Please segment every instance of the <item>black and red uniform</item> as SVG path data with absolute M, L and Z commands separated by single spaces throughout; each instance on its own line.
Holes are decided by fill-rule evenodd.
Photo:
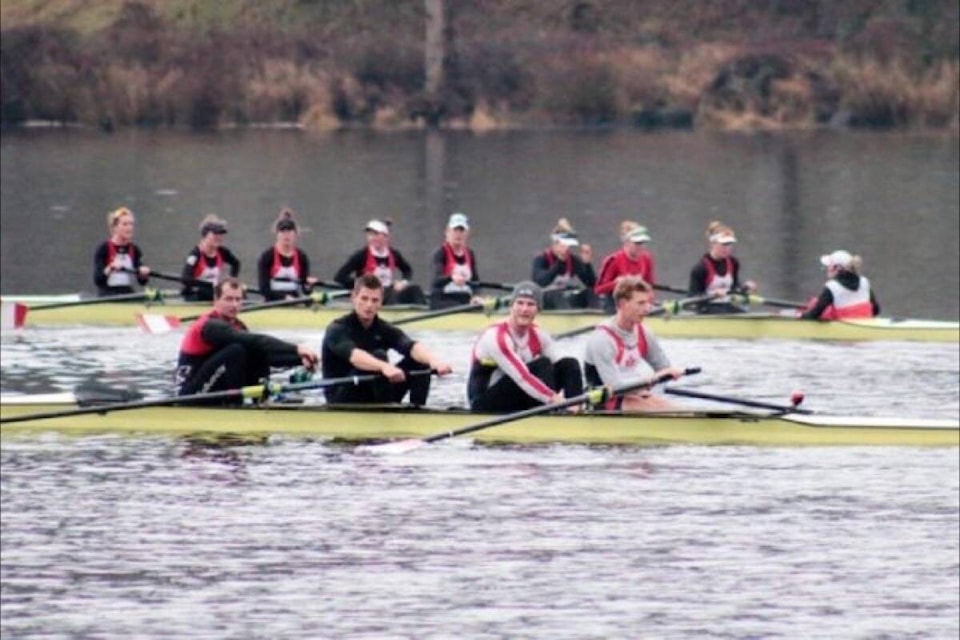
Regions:
M 432 259 L 434 274 L 430 303 L 432 308 L 436 309 L 465 304 L 469 303 L 473 296 L 473 288 L 469 283 L 479 280 L 475 253 L 469 248 L 458 254 L 448 242 L 444 242 L 435 252 Z M 466 281 L 464 285 L 455 285 L 452 275 L 456 272 L 460 273 Z
M 94 259 L 94 268 L 93 279 L 99 296 L 110 296 L 134 293 L 133 284 L 135 280 L 142 286 L 148 282 L 148 277 L 142 277 L 137 273 L 143 262 L 143 254 L 139 247 L 133 243 L 118 245 L 108 239 L 96 248 Z M 104 273 L 107 266 L 113 263 L 118 256 L 123 265 L 122 271 L 112 271 L 109 275 Z
M 347 289 L 352 289 L 356 278 L 368 274 L 376 275 L 383 285 L 384 291 L 384 304 L 426 304 L 426 298 L 420 286 L 411 283 L 398 292 L 392 287 L 395 275 L 398 271 L 403 279 L 409 281 L 413 276 L 413 268 L 400 252 L 392 248 L 388 248 L 384 255 L 378 255 L 367 246 L 354 252 L 335 274 L 334 280 Z
M 296 345 L 267 335 L 249 332 L 245 324 L 238 319 L 228 320 L 213 310 L 202 316 L 188 328 L 181 342 L 175 381 L 178 395 L 188 395 L 233 389 L 257 384 L 269 375 L 271 366 L 282 367 L 297 366 L 301 361 Z M 240 403 L 242 398 L 229 400 L 229 403 Z
M 214 256 L 209 256 L 203 253 L 196 245 L 187 256 L 181 274 L 181 280 L 184 284 L 181 294 L 185 300 L 198 301 L 213 301 L 213 286 L 227 276 L 238 277 L 240 270 L 240 261 L 230 250 L 224 247 L 218 247 L 217 252 Z

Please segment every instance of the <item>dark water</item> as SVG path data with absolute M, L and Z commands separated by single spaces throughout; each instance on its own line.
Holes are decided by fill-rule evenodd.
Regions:
M 124 132 L 112 135 L 80 131 L 4 132 L 0 146 L 2 293 L 44 293 L 91 290 L 92 250 L 105 237 L 105 213 L 124 203 L 138 213 L 138 239 L 154 269 L 175 273 L 195 241 L 197 222 L 210 211 L 229 219 L 229 243 L 245 264 L 242 275 L 253 279 L 256 257 L 273 241 L 268 228 L 281 206 L 292 206 L 308 229 L 301 240 L 321 277 L 330 278 L 343 260 L 362 243 L 362 225 L 372 217 L 389 217 L 395 221 L 395 245 L 407 255 L 422 283 L 428 278 L 429 256 L 440 241 L 447 215 L 458 209 L 469 214 L 483 279 L 512 282 L 528 275 L 532 256 L 543 247 L 557 217 L 567 216 L 600 256 L 616 248 L 615 228 L 623 218 L 637 219 L 650 228 L 662 283 L 685 288 L 689 270 L 704 249 L 703 231 L 710 219 L 724 219 L 737 230 L 745 275 L 757 280 L 766 296 L 805 300 L 821 287 L 818 256 L 840 247 L 861 254 L 887 315 L 958 319 L 960 191 L 957 138 L 907 134 L 812 133 L 781 136 L 696 133 L 580 132 L 515 132 L 484 135 L 352 132 L 318 135 L 295 131 L 253 131 L 201 135 L 165 132 Z

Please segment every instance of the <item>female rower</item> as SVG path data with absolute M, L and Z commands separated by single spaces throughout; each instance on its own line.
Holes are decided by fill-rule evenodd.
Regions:
M 691 270 L 688 290 L 690 296 L 716 295 L 711 301 L 700 305 L 696 310 L 701 313 L 736 313 L 743 312 L 744 308 L 734 303 L 728 295 L 732 292 L 751 292 L 756 290 L 756 284 L 752 281 L 740 282 L 740 264 L 737 258 L 732 255 L 733 247 L 737 240 L 732 228 L 718 221 L 708 224 L 706 234 L 709 244 L 709 250 Z
M 258 262 L 258 275 L 259 289 L 266 300 L 279 300 L 298 297 L 311 289 L 318 279 L 309 275 L 310 263 L 308 256 L 297 246 L 298 236 L 298 227 L 291 210 L 285 208 L 280 213 L 273 226 L 276 240 L 273 246 L 262 253 Z
M 445 241 L 434 253 L 432 261 L 434 272 L 430 304 L 432 309 L 445 308 L 469 303 L 475 300 L 473 284 L 479 277 L 474 251 L 468 246 L 470 229 L 469 220 L 465 214 L 457 212 L 450 216 L 445 232 Z
M 867 318 L 879 315 L 880 308 L 868 279 L 860 274 L 862 260 L 860 256 L 852 255 L 844 250 L 838 250 L 821 257 L 820 261 L 826 271 L 828 278 L 823 289 L 818 298 L 814 299 L 808 307 L 800 316 L 804 319 L 817 319 L 830 320 L 850 318 Z
M 532 265 L 532 280 L 544 289 L 544 309 L 557 309 L 586 308 L 594 305 L 596 297 L 592 290 L 597 281 L 596 274 L 591 263 L 592 257 L 592 249 L 589 244 L 580 244 L 577 234 L 566 218 L 560 218 L 554 228 L 550 236 L 552 244 L 543 252 L 534 257 Z M 575 254 L 573 248 L 580 248 Z M 575 286 L 578 280 L 581 286 Z
M 353 289 L 355 280 L 360 276 L 370 274 L 375 275 L 383 285 L 384 297 L 383 304 L 426 304 L 425 295 L 419 286 L 410 282 L 413 272 L 412 268 L 402 254 L 390 245 L 391 221 L 372 220 L 365 226 L 366 246 L 354 252 L 336 273 L 334 280 L 347 289 Z
M 181 294 L 185 300 L 202 301 L 213 301 L 213 286 L 227 276 L 238 277 L 240 269 L 240 261 L 230 250 L 223 246 L 224 237 L 227 233 L 226 222 L 214 214 L 208 214 L 202 221 L 199 227 L 201 238 L 199 242 L 190 252 L 186 258 L 181 274 L 181 280 L 184 284 Z
M 605 257 L 602 262 L 594 291 L 603 301 L 603 307 L 612 313 L 613 309 L 612 293 L 619 279 L 624 276 L 633 275 L 638 276 L 651 285 L 655 282 L 655 261 L 646 244 L 652 240 L 647 228 L 634 221 L 626 220 L 621 223 L 619 233 L 621 248 Z
M 100 296 L 109 296 L 133 293 L 134 277 L 140 285 L 145 285 L 149 279 L 150 268 L 142 264 L 143 258 L 142 251 L 133 241 L 135 222 L 134 214 L 124 206 L 108 214 L 107 219 L 110 238 L 96 248 L 94 259 L 94 283 Z

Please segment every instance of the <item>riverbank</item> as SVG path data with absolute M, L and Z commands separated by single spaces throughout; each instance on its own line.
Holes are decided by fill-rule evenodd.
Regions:
M 957 3 L 937 0 L 919 3 L 828 2 L 720 0 L 692 3 L 483 1 L 447 7 L 446 81 L 441 91 L 429 93 L 424 90 L 424 3 L 420 0 L 338 3 L 314 2 L 208 3 L 174 0 L 159 5 L 103 0 L 75 8 L 72 3 L 5 0 L 2 6 L 2 86 L 0 90 L 0 124 L 11 127 L 38 120 L 112 128 L 127 126 L 185 126 L 201 129 L 270 124 L 320 130 L 353 127 L 399 129 L 431 126 L 477 130 L 555 126 L 631 125 L 644 128 L 704 128 L 734 130 L 766 130 L 841 127 L 960 129 L 958 116 Z

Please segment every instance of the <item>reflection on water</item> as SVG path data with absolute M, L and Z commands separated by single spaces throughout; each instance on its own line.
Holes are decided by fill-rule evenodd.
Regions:
M 960 163 L 956 136 L 820 132 L 777 136 L 677 132 L 650 134 L 628 131 L 498 132 L 490 135 L 350 132 L 321 136 L 295 131 L 247 131 L 197 135 L 173 132 L 123 132 L 112 136 L 78 131 L 4 132 L 0 149 L 0 197 L 2 292 L 39 293 L 91 290 L 92 249 L 104 238 L 106 212 L 123 202 L 138 212 L 138 238 L 153 268 L 176 273 L 196 239 L 196 226 L 204 214 L 212 211 L 230 220 L 229 244 L 244 263 L 242 276 L 255 280 L 255 259 L 271 242 L 270 225 L 281 205 L 293 206 L 306 229 L 301 239 L 318 275 L 328 280 L 362 239 L 362 226 L 372 217 L 394 218 L 394 241 L 410 261 L 421 284 L 429 278 L 431 254 L 440 242 L 448 213 L 460 209 L 469 215 L 482 279 L 512 283 L 529 274 L 532 256 L 546 246 L 548 233 L 559 216 L 569 217 L 599 256 L 616 247 L 615 229 L 623 218 L 637 218 L 650 228 L 662 283 L 685 288 L 689 271 L 704 249 L 703 231 L 717 217 L 735 226 L 746 274 L 759 282 L 767 296 L 803 300 L 817 292 L 822 282 L 817 257 L 840 246 L 861 254 L 887 315 L 955 319 L 959 317 Z

